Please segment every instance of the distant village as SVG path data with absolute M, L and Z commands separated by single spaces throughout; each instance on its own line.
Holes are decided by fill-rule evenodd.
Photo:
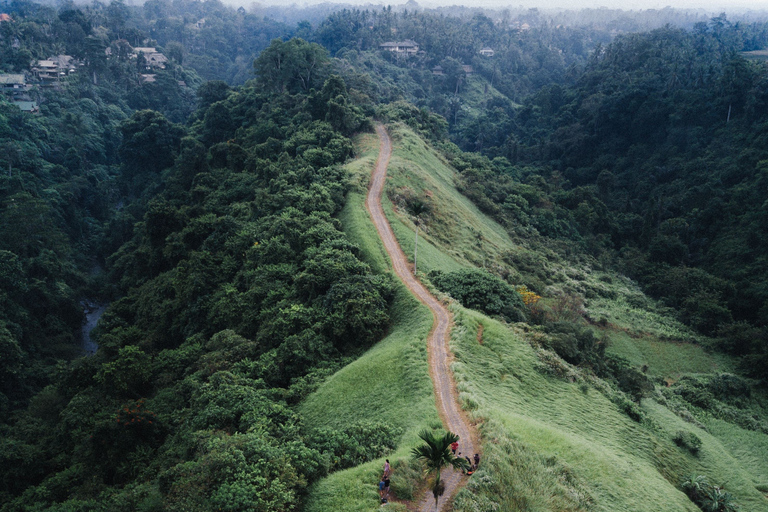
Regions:
M 423 54 L 427 53 L 420 49 L 418 43 L 411 40 L 393 41 L 385 42 L 379 45 L 379 49 L 394 53 L 398 55 L 407 57 L 413 55 Z M 489 47 L 485 47 L 478 51 L 481 56 L 489 58 L 495 56 L 495 51 Z M 432 69 L 432 74 L 440 76 L 445 74 L 441 65 L 435 65 Z M 473 74 L 474 70 L 472 66 L 463 64 L 462 69 L 465 74 Z
M 68 77 L 78 72 L 84 63 L 68 55 L 52 56 L 45 60 L 33 61 L 30 65 L 29 69 L 26 73 L 4 74 L 0 73 L 0 90 L 8 100 L 17 105 L 22 111 L 34 113 L 38 112 L 38 107 L 30 94 L 35 88 L 46 89 L 60 89 Z M 143 67 L 146 72 L 139 75 L 140 84 L 156 82 L 156 75 L 153 71 L 165 68 L 168 60 L 166 56 L 159 52 L 153 47 L 135 47 L 129 57 L 133 59 L 143 58 L 145 63 Z M 111 57 L 111 48 L 107 47 L 106 51 L 107 59 Z M 181 81 L 179 85 L 185 86 Z
M 36 114 L 40 109 L 33 98 L 33 92 L 48 89 L 57 90 L 67 83 L 67 78 L 77 73 L 84 66 L 84 62 L 78 60 L 69 55 L 55 55 L 46 59 L 31 62 L 28 70 L 22 73 L 6 74 L 0 73 L 0 92 L 23 111 Z M 113 47 L 117 46 L 119 52 L 131 59 L 136 59 L 141 72 L 138 77 L 140 85 L 156 82 L 156 70 L 165 69 L 169 59 L 154 47 L 131 47 L 128 42 L 120 40 L 105 49 L 106 59 L 113 58 Z M 384 42 L 379 45 L 380 50 L 395 53 L 399 58 L 425 54 L 417 42 L 410 40 Z M 482 56 L 488 58 L 494 57 L 495 52 L 492 48 L 484 47 L 477 52 Z M 439 76 L 446 74 L 440 65 L 435 65 L 431 71 L 433 75 Z M 8 14 L 0 13 L 0 23 L 14 22 Z M 466 75 L 474 73 L 472 66 L 464 64 L 461 68 Z M 195 24 L 199 26 L 205 23 L 205 18 Z M 187 86 L 183 82 L 179 82 L 180 87 Z M 18 41 L 13 42 L 18 46 Z
M 4 74 L 0 72 L 0 92 L 10 101 L 26 112 L 37 113 L 39 109 L 31 93 L 36 89 L 60 89 L 66 82 L 68 77 L 78 72 L 85 64 L 69 55 L 56 55 L 46 59 L 31 62 L 28 70 L 23 73 Z M 142 59 L 144 64 L 140 67 L 146 72 L 138 74 L 140 84 L 156 82 L 156 75 L 154 71 L 166 68 L 168 58 L 154 47 L 132 47 L 125 41 L 118 41 L 119 45 L 128 49 L 128 59 Z M 14 22 L 7 13 L 0 13 L 0 23 Z M 108 46 L 105 50 L 107 60 L 112 58 L 113 49 Z M 13 46 L 18 47 L 19 41 L 15 40 Z M 184 82 L 179 82 L 180 86 L 185 86 Z

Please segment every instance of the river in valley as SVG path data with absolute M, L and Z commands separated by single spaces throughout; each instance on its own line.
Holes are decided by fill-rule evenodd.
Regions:
M 82 348 L 85 355 L 89 356 L 95 354 L 98 348 L 97 344 L 91 339 L 90 333 L 96 326 L 101 316 L 106 309 L 108 304 L 94 302 L 86 299 L 81 302 L 84 309 L 84 319 L 82 329 Z

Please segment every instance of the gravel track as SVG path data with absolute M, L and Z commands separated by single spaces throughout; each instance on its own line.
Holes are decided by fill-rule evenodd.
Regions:
M 449 339 L 452 322 L 452 315 L 446 307 L 428 292 L 412 273 L 411 267 L 398 243 L 382 209 L 381 198 L 386 178 L 386 173 L 391 153 L 391 141 L 385 128 L 381 125 L 376 125 L 376 131 L 380 140 L 380 152 L 373 173 L 366 201 L 366 205 L 380 237 L 391 260 L 395 274 L 416 297 L 432 311 L 434 318 L 433 326 L 428 338 L 428 360 L 438 411 L 445 428 L 460 436 L 459 451 L 464 455 L 472 456 L 475 452 L 474 430 L 460 408 L 455 384 L 450 369 L 452 354 L 449 348 Z M 442 478 L 446 486 L 445 492 L 440 501 L 440 510 L 449 510 L 453 498 L 467 478 L 458 471 L 447 469 L 442 472 Z M 419 502 L 418 510 L 425 512 L 435 510 L 434 499 L 430 491 Z

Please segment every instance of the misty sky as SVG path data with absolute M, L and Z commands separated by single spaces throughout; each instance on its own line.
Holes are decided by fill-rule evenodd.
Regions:
M 515 0 L 417 0 L 422 7 L 435 7 L 441 5 L 465 5 L 474 7 L 509 8 L 521 7 L 528 8 L 536 7 L 542 9 L 561 8 L 574 9 L 607 7 L 613 9 L 635 10 L 654 9 L 660 9 L 667 7 L 686 9 L 703 9 L 713 13 L 752 10 L 768 11 L 768 0 L 623 0 L 619 1 L 593 0 Z M 320 3 L 337 3 L 333 0 L 300 0 L 296 1 L 262 0 L 261 4 L 289 4 L 304 5 Z M 338 0 L 338 3 L 364 4 L 403 5 L 406 0 L 383 1 L 359 0 Z

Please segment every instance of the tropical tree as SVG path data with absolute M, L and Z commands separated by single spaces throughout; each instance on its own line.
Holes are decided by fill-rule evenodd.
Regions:
M 445 484 L 440 480 L 441 469 L 451 466 L 457 469 L 467 469 L 469 465 L 468 461 L 460 457 L 455 456 L 450 449 L 451 444 L 459 440 L 459 435 L 447 431 L 442 437 L 436 433 L 428 430 L 423 430 L 419 435 L 425 444 L 415 447 L 412 451 L 414 458 L 424 463 L 426 475 L 434 474 L 434 480 L 432 484 L 432 490 L 437 508 L 439 498 L 443 493 L 445 489 Z
M 257 81 L 266 88 L 279 92 L 286 91 L 292 93 L 307 92 L 313 88 L 319 88 L 325 79 L 326 69 L 330 63 L 327 50 L 316 43 L 310 43 L 298 38 L 294 38 L 285 42 L 276 38 L 256 59 L 253 64 L 257 77 Z

